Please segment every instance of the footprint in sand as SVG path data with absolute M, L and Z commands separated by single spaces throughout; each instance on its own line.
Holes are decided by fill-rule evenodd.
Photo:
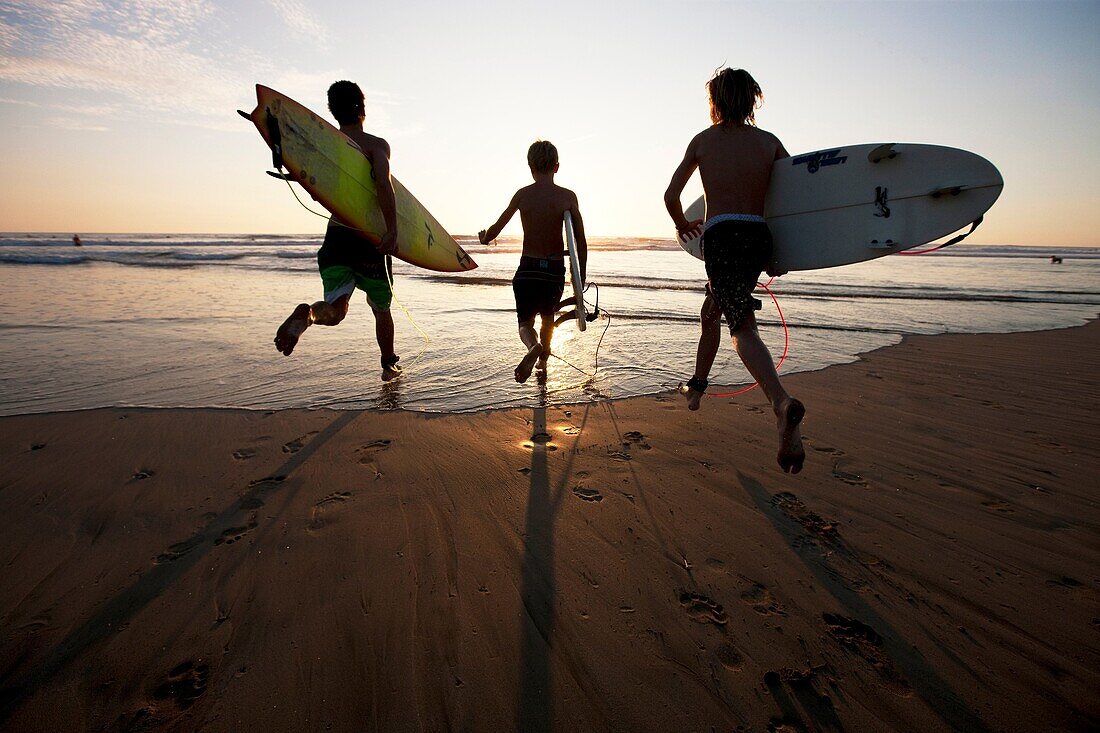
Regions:
M 561 429 L 561 432 L 567 435 L 577 435 L 581 432 L 581 428 L 574 426 L 570 425 L 565 427 Z
M 377 439 L 357 449 L 355 452 L 361 455 L 358 463 L 374 471 L 374 476 L 375 480 L 381 479 L 383 475 L 378 466 L 375 460 L 376 455 L 388 449 L 393 441 L 389 439 Z
M 845 451 L 833 447 L 822 444 L 817 444 L 815 440 L 805 436 L 803 436 L 804 442 L 811 447 L 815 451 L 838 457 L 846 455 Z
M 990 500 L 981 502 L 982 506 L 999 513 L 1006 513 L 1004 514 L 1014 513 L 1015 510 L 1011 504 L 1007 502 L 999 500 Z
M 728 669 L 735 671 L 740 671 L 743 667 L 743 656 L 736 648 L 729 644 L 722 644 L 716 648 L 714 652 L 715 656 L 722 665 Z
M 286 475 L 276 475 L 254 480 L 249 483 L 249 488 L 254 488 L 258 487 L 262 490 L 268 490 L 276 487 L 280 483 L 284 481 L 287 477 Z
M 518 469 L 518 472 L 526 476 L 531 474 L 532 470 L 531 468 L 527 467 L 523 467 Z
M 156 688 L 153 694 L 157 700 L 173 702 L 180 710 L 187 709 L 193 704 L 206 692 L 209 673 L 208 665 L 186 661 L 171 670 L 166 680 Z
M 200 536 L 196 536 L 184 541 L 173 544 L 167 550 L 156 557 L 154 563 L 158 565 L 172 562 L 184 556 L 201 543 L 203 538 Z
M 47 443 L 35 443 L 30 446 L 29 451 L 37 451 L 42 449 L 46 447 Z
M 327 515 L 327 510 L 335 505 L 341 504 L 347 501 L 352 497 L 352 493 L 348 491 L 334 492 L 315 503 L 314 507 L 312 508 L 310 522 L 308 526 L 309 530 L 314 531 L 319 530 L 329 523 Z
M 842 471 L 839 467 L 839 463 L 836 463 L 832 471 L 832 475 L 839 480 L 850 485 L 864 488 L 868 486 L 868 482 L 860 475 L 856 473 Z
M 1060 578 L 1047 580 L 1046 585 L 1050 587 L 1058 587 L 1071 590 L 1074 590 L 1082 588 L 1084 584 L 1080 581 L 1068 576 L 1061 576 Z
M 310 438 L 318 433 L 318 431 L 310 431 L 304 435 L 286 443 L 282 447 L 282 452 L 292 454 L 301 450 L 309 439 Z
M 690 592 L 682 592 L 679 597 L 680 604 L 692 620 L 701 623 L 712 623 L 719 626 L 723 626 L 728 623 L 728 616 L 721 605 L 704 595 Z
M 219 545 L 223 544 L 230 545 L 240 540 L 258 526 L 256 519 L 253 515 L 245 525 L 229 528 L 223 531 L 219 537 L 215 541 L 215 545 Z
M 883 638 L 870 626 L 856 619 L 826 612 L 821 615 L 829 633 L 843 646 L 864 659 L 883 680 L 887 688 L 904 697 L 912 693 L 908 683 L 894 667 L 885 651 Z
M 143 480 L 151 477 L 156 473 L 151 470 L 138 470 L 131 476 L 131 481 Z
M 773 496 L 772 504 L 803 526 L 810 533 L 827 542 L 832 542 L 838 540 L 837 526 L 835 522 L 826 520 L 808 509 L 805 504 L 792 493 L 788 492 L 782 492 Z
M 608 456 L 615 460 L 622 461 L 627 461 L 631 460 L 631 455 L 627 452 L 608 449 Z
M 572 489 L 573 494 L 584 501 L 589 502 L 601 502 L 603 498 L 602 494 L 598 490 L 581 486 L 577 486 Z
M 246 460 L 255 456 L 257 452 L 255 449 L 247 448 L 242 448 L 234 451 L 232 455 L 235 460 Z
M 640 431 L 629 431 L 623 434 L 624 444 L 624 448 L 628 448 L 633 445 L 646 450 L 651 448 L 648 442 L 646 442 L 645 437 Z
M 787 616 L 785 610 L 764 585 L 743 577 L 741 578 L 751 584 L 750 588 L 744 591 L 740 595 L 741 600 L 762 615 L 770 615 Z

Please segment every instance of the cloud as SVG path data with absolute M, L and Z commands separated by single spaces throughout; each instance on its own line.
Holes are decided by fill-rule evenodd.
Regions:
M 232 120 L 232 111 L 247 99 L 256 75 L 266 79 L 276 76 L 270 56 L 225 42 L 226 28 L 231 25 L 225 12 L 207 0 L 0 0 L 0 81 L 61 90 L 77 90 L 109 95 L 118 113 L 216 129 L 240 129 Z M 325 36 L 325 29 L 311 17 L 298 0 L 269 0 L 291 32 L 317 38 Z
M 58 129 L 73 131 L 86 131 L 105 132 L 111 129 L 103 125 L 91 123 L 78 118 L 70 117 L 54 116 L 56 117 L 48 117 L 42 120 L 42 124 L 47 127 Z
M 326 47 L 328 34 L 326 28 L 310 14 L 299 0 L 268 0 L 287 27 L 297 39 L 303 37 L 308 41 L 315 45 Z

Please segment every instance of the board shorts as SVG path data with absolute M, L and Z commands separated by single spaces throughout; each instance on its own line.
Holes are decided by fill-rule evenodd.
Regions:
M 342 297 L 351 295 L 357 287 L 365 293 L 369 304 L 374 311 L 385 312 L 390 309 L 392 298 L 392 291 L 389 279 L 385 274 L 385 268 L 383 264 L 382 277 L 372 276 L 378 273 L 369 274 L 345 265 L 332 265 L 319 269 L 324 289 L 324 300 L 330 304 Z
M 554 317 L 560 304 L 565 286 L 565 264 L 563 259 L 549 259 L 525 256 L 521 256 L 520 263 L 512 281 L 516 304 L 517 319 L 521 323 L 532 320 L 537 313 L 545 319 Z
M 752 295 L 760 275 L 772 256 L 772 236 L 766 223 L 758 217 L 750 219 L 716 217 L 708 222 L 702 238 L 702 246 L 709 290 L 727 322 L 732 335 L 753 312 L 761 307 L 761 302 Z
M 342 297 L 352 294 L 356 287 L 364 291 L 373 310 L 381 312 L 389 311 L 392 298 L 391 281 L 392 277 L 387 258 L 379 252 L 375 244 L 355 230 L 330 221 L 317 257 L 318 266 L 324 287 L 324 300 L 330 304 Z

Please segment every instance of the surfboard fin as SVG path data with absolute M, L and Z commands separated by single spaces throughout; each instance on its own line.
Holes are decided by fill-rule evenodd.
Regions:
M 280 171 L 284 166 L 282 158 L 281 135 L 278 118 L 268 108 L 266 111 L 266 126 L 270 145 L 272 152 L 273 167 Z
M 959 193 L 967 187 L 963 185 L 958 186 L 950 186 L 938 188 L 931 191 L 928 195 L 935 199 L 937 199 L 945 195 L 957 196 Z
M 251 115 L 239 109 L 238 108 L 237 112 L 240 116 L 250 121 L 252 121 Z
M 871 249 L 894 249 L 899 243 L 891 239 L 887 239 L 882 241 L 876 239 L 872 239 L 869 245 Z
M 897 143 L 890 143 L 876 146 L 868 155 L 868 160 L 872 163 L 878 163 L 883 160 L 892 159 L 901 154 L 893 148 Z
M 289 181 L 295 181 L 294 177 L 288 173 L 285 173 L 273 171 L 265 171 L 268 175 L 272 177 L 280 180 Z

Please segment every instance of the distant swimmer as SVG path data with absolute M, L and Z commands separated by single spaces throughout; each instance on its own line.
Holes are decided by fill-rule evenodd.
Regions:
M 802 403 L 785 392 L 768 349 L 759 336 L 754 311 L 760 305 L 752 294 L 762 271 L 772 257 L 772 236 L 763 216 L 764 202 L 774 161 L 789 155 L 775 135 L 755 127 L 754 111 L 763 96 L 759 86 L 747 71 L 727 68 L 717 72 L 707 85 L 712 125 L 693 138 L 665 193 L 665 205 L 682 240 L 698 236 L 701 227 L 703 256 L 709 281 L 701 315 L 702 332 L 698 346 L 695 373 L 685 386 L 689 409 L 696 410 L 707 387 L 709 373 L 720 344 L 720 319 L 725 316 L 736 351 L 753 378 L 760 384 L 775 413 L 779 435 L 778 463 L 785 472 L 799 473 L 806 459 L 799 427 L 806 411 Z M 706 200 L 706 220 L 687 221 L 679 198 L 694 170 L 699 169 Z
M 529 147 L 527 158 L 534 183 L 517 191 L 501 216 L 489 229 L 479 232 L 479 241 L 483 244 L 491 243 L 519 210 L 524 235 L 520 263 L 512 281 L 519 327 L 519 337 L 528 350 L 514 371 L 515 381 L 522 383 L 527 381 L 537 360 L 540 369 L 545 369 L 551 353 L 551 344 L 556 315 L 564 291 L 565 281 L 564 243 L 562 237 L 564 213 L 570 212 L 573 222 L 582 281 L 586 279 L 587 247 L 577 196 L 573 192 L 554 183 L 554 176 L 559 168 L 558 150 L 549 141 L 537 141 Z M 534 328 L 535 315 L 541 316 L 541 341 Z
M 78 247 L 82 246 L 82 242 L 80 236 L 75 233 L 72 238 L 73 245 Z
M 1063 262 L 1063 258 L 1059 256 L 1054 255 L 1052 256 L 1051 257 L 1051 264 L 1062 264 Z
M 356 143 L 370 163 L 377 187 L 378 201 L 387 229 L 377 246 L 357 231 L 331 219 L 317 256 L 318 266 L 324 289 L 324 299 L 312 304 L 300 303 L 277 331 L 274 341 L 278 351 L 289 357 L 302 335 L 312 323 L 333 327 L 343 320 L 348 312 L 350 299 L 356 288 L 363 290 L 374 315 L 376 336 L 381 355 L 382 379 L 389 382 L 402 374 L 394 348 L 394 325 L 390 310 L 392 298 L 392 275 L 387 256 L 396 251 L 398 231 L 395 198 L 390 172 L 390 147 L 387 140 L 364 132 L 365 98 L 358 85 L 349 81 L 336 81 L 328 90 L 329 109 L 340 125 L 339 129 Z

